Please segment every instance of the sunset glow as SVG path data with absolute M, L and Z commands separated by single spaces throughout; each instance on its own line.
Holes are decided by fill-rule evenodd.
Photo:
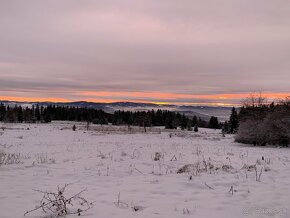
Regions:
M 24 97 L 4 96 L 0 96 L 0 100 L 6 100 L 26 102 L 62 102 L 81 101 L 98 102 L 102 103 L 125 102 L 147 103 L 162 104 L 167 104 L 190 105 L 200 105 L 223 106 L 237 106 L 241 104 L 242 100 L 250 96 L 250 93 L 227 94 L 217 95 L 219 94 L 205 95 L 182 94 L 172 93 L 146 92 L 115 92 L 95 91 L 97 92 L 89 91 L 74 93 L 72 98 L 50 98 Z M 274 101 L 276 102 L 290 96 L 290 93 L 262 93 L 263 97 L 267 98 L 269 102 L 270 101 Z

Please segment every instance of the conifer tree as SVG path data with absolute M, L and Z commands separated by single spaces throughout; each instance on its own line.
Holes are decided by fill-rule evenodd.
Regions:
M 187 119 L 185 115 L 183 114 L 181 118 L 180 126 L 182 130 L 186 129 L 187 127 Z
M 233 134 L 237 132 L 239 124 L 238 114 L 234 106 L 232 109 L 232 110 L 230 118 L 229 123 L 228 122 L 229 128 L 228 133 Z
M 194 127 L 194 132 L 198 132 L 199 130 L 198 131 L 198 126 L 197 123 Z
M 219 122 L 217 117 L 212 116 L 209 123 L 209 128 L 216 129 L 220 128 L 219 127 Z

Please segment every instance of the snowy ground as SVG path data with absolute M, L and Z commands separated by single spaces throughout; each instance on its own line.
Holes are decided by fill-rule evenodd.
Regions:
M 68 194 L 73 194 L 85 188 L 88 190 L 82 195 L 88 200 L 94 202 L 94 207 L 90 210 L 83 213 L 81 217 L 90 217 L 109 218 L 118 217 L 122 218 L 139 217 L 153 218 L 158 217 L 173 218 L 180 217 L 219 218 L 236 217 L 290 217 L 290 149 L 285 148 L 257 147 L 247 146 L 235 143 L 232 136 L 227 136 L 223 138 L 219 131 L 200 129 L 200 133 L 175 131 L 171 132 L 163 130 L 159 135 L 159 130 L 142 133 L 140 129 L 131 133 L 111 127 L 102 132 L 102 127 L 91 126 L 88 132 L 85 128 L 85 124 L 77 124 L 77 131 L 71 131 L 73 123 L 63 122 L 57 122 L 50 124 L 0 124 L 0 151 L 11 154 L 20 154 L 19 159 L 20 163 L 8 164 L 0 166 L 0 218 L 21 218 L 26 211 L 38 205 L 42 197 L 40 193 L 32 190 L 55 191 L 58 185 L 71 184 L 68 188 Z M 42 211 L 36 211 L 24 217 L 46 217 Z M 188 172 L 177 174 L 178 169 L 187 164 L 193 164 L 188 167 Z M 161 155 L 160 160 L 154 161 L 156 151 Z M 138 207 L 138 211 L 133 210 Z M 233 190 L 229 192 L 232 186 Z M 76 217 L 71 215 L 67 217 Z

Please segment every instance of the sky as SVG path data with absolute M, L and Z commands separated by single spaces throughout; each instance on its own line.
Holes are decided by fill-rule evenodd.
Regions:
M 269 99 L 280 99 L 290 95 L 290 1 L 283 0 L 161 0 L 26 0 L 0 0 L 0 99 L 5 100 L 34 101 L 81 101 L 107 102 L 126 101 L 183 104 L 231 105 L 238 104 L 251 93 L 260 91 Z

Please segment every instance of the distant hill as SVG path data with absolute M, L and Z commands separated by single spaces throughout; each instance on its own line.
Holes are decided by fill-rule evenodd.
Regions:
M 104 111 L 109 113 L 113 113 L 118 110 L 133 111 L 138 111 L 157 110 L 157 109 L 173 111 L 183 113 L 187 116 L 190 117 L 196 116 L 201 118 L 205 120 L 209 120 L 211 116 L 215 116 L 219 118 L 220 121 L 224 121 L 228 119 L 230 115 L 231 111 L 231 107 L 207 106 L 200 106 L 178 105 L 164 105 L 149 103 L 124 102 L 104 103 L 99 103 L 82 101 L 72 102 L 29 102 L 5 101 L 0 100 L 0 104 L 1 103 L 12 106 L 17 104 L 25 107 L 32 107 L 32 105 L 40 105 L 44 106 L 51 105 L 67 106 L 74 107 L 84 107 L 104 110 Z

